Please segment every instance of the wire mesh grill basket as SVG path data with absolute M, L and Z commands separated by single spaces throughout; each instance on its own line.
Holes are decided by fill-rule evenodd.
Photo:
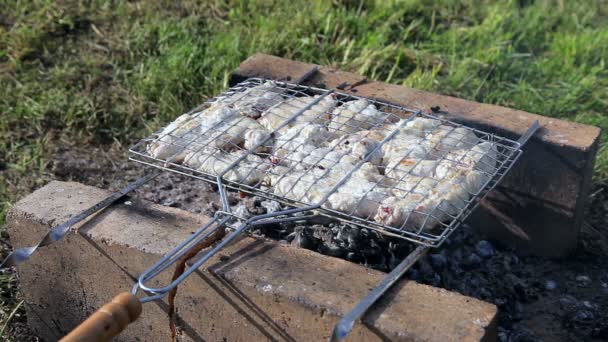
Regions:
M 409 240 L 424 246 L 437 247 L 456 229 L 484 197 L 505 175 L 522 153 L 518 142 L 414 110 L 379 101 L 359 97 L 331 90 L 253 78 L 240 83 L 184 115 L 151 136 L 140 141 L 130 149 L 130 160 L 207 181 L 229 189 L 236 190 L 274 200 L 295 208 L 308 208 L 319 214 Z M 234 213 L 224 210 L 225 214 L 237 217 Z

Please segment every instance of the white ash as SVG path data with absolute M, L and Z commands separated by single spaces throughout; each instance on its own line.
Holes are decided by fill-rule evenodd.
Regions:
M 267 201 L 262 201 L 260 204 L 262 207 L 266 209 L 267 213 L 273 213 L 282 210 L 282 208 L 279 202 L 270 200 L 265 200 Z

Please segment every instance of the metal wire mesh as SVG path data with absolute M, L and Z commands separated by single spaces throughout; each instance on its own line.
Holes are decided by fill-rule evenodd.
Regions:
M 328 90 L 254 78 L 246 80 L 179 118 L 150 137 L 143 139 L 130 149 L 130 159 L 148 165 L 223 185 L 229 188 L 275 200 L 294 207 L 316 206 L 320 214 L 403 238 L 427 246 L 439 246 L 452 231 L 457 228 L 479 202 L 500 180 L 520 155 L 521 149 L 517 142 L 403 107 Z

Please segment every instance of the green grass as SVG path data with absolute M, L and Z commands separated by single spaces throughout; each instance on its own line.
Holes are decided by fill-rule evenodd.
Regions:
M 230 72 L 246 57 L 258 51 L 314 63 L 328 65 L 366 75 L 370 78 L 488 103 L 503 105 L 545 115 L 608 128 L 608 3 L 604 1 L 447 1 L 414 0 L 398 1 L 217 1 L 147 2 L 93 1 L 86 5 L 74 1 L 30 0 L 0 0 L 0 226 L 7 207 L 19 197 L 53 177 L 49 170 L 48 157 L 58 143 L 76 142 L 80 145 L 103 146 L 116 142 L 128 144 L 225 87 Z M 596 166 L 596 181 L 608 180 L 608 149 L 602 147 Z

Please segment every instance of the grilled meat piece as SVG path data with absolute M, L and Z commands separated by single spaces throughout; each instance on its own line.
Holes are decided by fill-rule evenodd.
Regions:
M 318 95 L 313 97 L 296 97 L 288 99 L 264 112 L 258 120 L 267 130 L 273 131 L 286 121 L 293 115 L 318 98 Z M 330 114 L 336 103 L 332 96 L 328 96 L 292 120 L 278 131 L 279 134 L 283 134 L 295 125 L 305 123 L 303 124 L 312 123 L 326 126 L 331 118 Z
M 369 162 L 375 165 L 380 165 L 382 160 L 382 149 L 378 147 L 385 136 L 383 131 L 365 130 L 345 135 L 336 138 L 328 143 L 329 147 L 335 148 L 337 150 L 350 154 L 354 157 L 363 160 L 369 156 Z
M 157 135 L 160 136 L 147 146 L 148 152 L 155 158 L 181 163 L 188 152 L 202 148 L 208 139 L 208 132 L 216 127 L 224 125 L 227 120 L 232 120 L 236 117 L 240 117 L 235 111 L 227 107 L 213 105 L 201 112 L 190 114 L 184 114 L 171 123 Z
M 199 123 L 197 119 L 191 115 L 185 114 L 179 117 L 163 129 L 158 135 L 159 137 L 150 143 L 147 147 L 147 151 L 152 157 L 163 160 L 167 160 L 179 163 L 183 160 L 183 156 L 179 154 L 186 148 L 189 141 L 195 140 L 198 136 L 198 129 Z
M 330 132 L 328 132 L 326 127 L 320 124 L 308 123 L 300 123 L 290 128 L 282 135 L 276 138 L 275 144 L 273 152 L 276 157 L 281 158 L 293 153 L 303 151 L 310 152 L 321 146 L 323 143 L 331 138 Z
M 378 208 L 385 198 L 390 195 L 388 190 L 374 182 L 354 176 L 350 178 L 331 195 L 323 205 L 323 207 L 336 210 L 347 214 L 352 215 L 366 219 L 372 219 Z
M 474 146 L 470 149 L 464 149 L 456 150 L 447 154 L 440 162 L 437 167 L 436 172 L 437 177 L 440 178 L 444 177 L 453 170 L 458 167 L 463 167 L 472 170 L 476 170 L 491 175 L 496 171 L 498 152 L 495 144 L 488 142 L 484 142 Z
M 152 142 L 148 147 L 149 154 L 158 159 L 171 160 L 177 163 L 183 162 L 184 158 L 188 153 L 209 148 L 217 148 L 227 150 L 235 150 L 240 144 L 244 144 L 246 148 L 252 148 L 269 137 L 269 132 L 256 121 L 250 118 L 239 115 L 237 111 L 225 106 L 212 105 L 211 107 L 202 112 L 192 115 L 183 115 L 169 125 L 159 134 L 159 138 Z M 262 152 L 268 146 L 262 146 L 255 151 Z
M 445 125 L 441 125 L 434 131 L 427 136 L 427 141 L 432 147 L 429 151 L 433 156 L 435 158 L 439 158 L 450 152 L 459 149 L 470 149 L 477 144 L 480 140 L 471 129 L 460 127 L 456 127 Z
M 281 103 L 284 99 L 281 94 L 285 91 L 278 87 L 273 82 L 269 81 L 263 84 L 249 88 L 242 92 L 237 92 L 226 97 L 219 99 L 217 103 L 221 105 L 227 105 L 236 110 L 241 115 L 256 119 L 260 117 L 262 113 L 272 107 Z
M 387 119 L 389 115 L 377 110 L 377 108 L 366 99 L 359 99 L 359 100 L 347 102 L 338 107 L 332 112 L 331 119 L 328 126 L 329 130 L 339 135 L 348 134 L 363 130 L 367 130 L 380 125 Z
M 257 156 L 252 154 L 247 155 L 247 151 L 239 151 L 228 153 L 217 150 L 210 152 L 192 152 L 186 156 L 184 164 L 194 169 L 213 175 L 220 175 L 228 170 L 223 176 L 224 180 L 251 185 L 259 183 L 265 177 L 265 171 L 270 167 L 269 163 Z M 234 167 L 230 168 L 231 165 L 245 155 L 247 156 L 244 159 L 238 162 Z
M 421 117 L 416 117 L 412 119 L 403 119 L 395 124 L 396 128 L 400 128 L 396 138 L 402 137 L 404 138 L 408 136 L 424 137 L 435 130 L 442 123 L 438 120 Z
M 385 168 L 385 174 L 389 177 L 399 180 L 407 177 L 410 175 L 426 177 L 434 175 L 438 162 L 435 160 L 430 160 L 410 158 L 406 158 L 401 160 L 397 160 L 393 159 Z
M 421 226 L 421 222 L 423 222 L 423 215 L 414 212 L 415 209 L 424 198 L 424 196 L 416 193 L 411 193 L 404 197 L 391 196 L 384 199 L 380 205 L 379 205 L 374 217 L 374 221 L 389 226 L 404 229 L 413 230 Z

